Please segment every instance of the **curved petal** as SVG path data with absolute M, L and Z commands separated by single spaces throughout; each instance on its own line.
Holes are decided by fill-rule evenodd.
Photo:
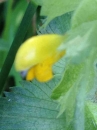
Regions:
M 49 57 L 53 56 L 56 52 L 58 52 L 57 48 L 58 48 L 63 41 L 64 40 L 64 36 L 55 34 L 49 34 L 47 35 L 42 35 L 33 37 L 24 42 L 25 43 L 21 45 L 16 55 L 15 62 L 15 66 L 18 71 L 26 70 L 39 63 L 41 63 Z

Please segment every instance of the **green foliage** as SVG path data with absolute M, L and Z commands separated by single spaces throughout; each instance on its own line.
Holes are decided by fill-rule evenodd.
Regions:
M 75 88 L 76 80 L 78 81 L 79 76 L 81 71 L 83 67 L 82 63 L 81 65 L 75 65 L 77 66 L 73 65 L 67 65 L 65 68 L 64 76 L 63 77 L 61 82 L 60 80 L 60 83 L 53 92 L 52 97 L 52 98 L 57 99 L 62 95 L 65 95 L 69 89 L 73 87 L 74 86 Z
M 57 0 L 58 1 L 54 0 L 39 0 L 41 1 L 37 0 L 36 3 L 42 5 L 41 14 L 43 16 L 47 16 L 47 20 L 45 24 L 46 27 L 48 23 L 54 18 L 61 15 L 69 12 L 75 10 L 80 2 L 80 0 L 76 0 L 70 1 L 72 0 L 67 0 L 63 1 L 65 0 L 60 0 L 60 2 Z M 34 1 L 35 3 L 35 0 L 31 0 Z
M 3 65 L 9 49 L 11 45 L 17 30 L 22 19 L 24 14 L 27 7 L 27 2 L 25 1 L 18 1 L 17 5 L 16 3 L 14 9 L 13 7 L 13 0 L 9 0 L 11 1 L 5 1 L 7 2 L 3 4 L 6 4 L 3 6 L 7 7 L 3 9 L 5 9 L 4 11 L 5 15 L 1 17 L 4 17 L 5 23 L 4 30 L 3 28 L 2 35 L 2 39 L 0 41 L 0 69 L 1 69 Z M 14 70 L 14 74 L 13 71 L 10 72 L 10 75 L 14 75 L 16 82 L 16 83 L 20 81 L 17 81 L 17 79 L 21 79 L 22 78 L 17 78 L 21 76 L 17 76 L 17 74 L 15 70 L 14 69 L 14 68 L 11 69 Z M 6 46 L 6 50 L 4 49 Z M 21 31 L 22 33 L 22 30 Z
M 82 24 L 83 23 L 92 21 L 97 20 L 97 1 L 95 0 L 82 0 L 82 1 L 79 6 L 76 10 L 72 19 L 72 27 L 74 28 Z
M 96 100 L 92 100 L 97 94 L 95 93 L 96 89 L 96 85 L 95 81 L 97 77 L 96 69 L 97 63 L 97 7 L 96 9 L 97 4 L 96 0 L 71 0 L 73 1 L 67 0 L 52 0 L 51 1 L 45 0 L 31 0 L 36 4 L 42 6 L 40 15 L 47 16 L 41 19 L 41 24 L 46 28 L 41 28 L 40 25 L 38 31 L 37 29 L 38 34 L 53 33 L 64 35 L 66 39 L 58 49 L 61 50 L 66 50 L 66 55 L 58 62 L 53 66 L 54 78 L 50 82 L 44 83 L 40 83 L 34 80 L 32 83 L 28 82 L 22 81 L 22 87 L 15 87 L 11 88 L 11 92 L 5 94 L 6 97 L 0 99 L 0 129 L 5 130 L 11 129 L 16 130 L 16 129 L 25 130 L 57 130 L 97 130 L 97 98 L 94 99 Z M 21 44 L 25 36 L 28 27 L 27 23 L 28 17 L 31 21 L 31 10 L 29 10 L 28 13 L 30 12 L 30 17 L 26 14 L 27 16 L 25 20 L 23 19 L 24 24 L 21 24 L 19 33 L 16 35 L 15 43 Z M 23 7 L 23 11 L 22 8 L 23 1 L 21 1 L 15 9 L 13 15 L 12 19 L 15 19 L 13 26 L 14 33 L 19 24 L 19 19 L 21 19 L 18 8 L 22 13 L 26 6 Z M 3 51 L 7 53 L 8 49 L 6 48 L 6 44 L 4 40 L 0 40 L 0 52 Z M 2 82 L 2 77 L 5 79 L 4 77 L 8 71 L 3 71 L 6 73 L 1 75 L 0 79 Z M 12 50 L 12 54 L 16 55 L 15 54 L 18 47 L 17 47 L 14 53 Z M 13 63 L 14 57 L 11 61 L 11 65 Z M 6 28 L 10 28 L 8 23 Z M 22 39 L 19 39 L 21 35 L 22 33 Z M 8 65 L 6 61 L 6 66 Z M 25 23 L 26 21 L 26 27 Z
M 42 130 L 56 130 L 60 129 L 64 130 L 65 125 L 64 120 L 65 122 L 65 115 L 60 116 L 60 118 L 56 118 L 58 111 L 56 102 L 50 99 L 50 95 L 52 90 L 57 82 L 58 81 L 53 79 L 52 81 L 46 84 L 42 83 L 41 84 L 35 81 L 32 83 L 22 81 L 21 85 L 22 83 L 23 88 L 19 87 L 11 88 L 11 91 L 13 91 L 9 93 L 5 93 L 6 97 L 7 98 L 1 98 L 0 101 L 0 129 L 5 130 L 11 129 L 16 130 L 16 129 L 25 130 L 37 130 L 35 129 Z
M 41 34 L 48 34 L 46 33 L 53 34 L 51 33 L 63 34 L 67 32 L 70 28 L 71 24 L 70 26 L 71 15 L 72 17 L 72 12 L 68 12 L 70 13 L 67 13 L 55 18 L 48 24 L 46 28 L 43 28 L 39 27 L 38 33 Z M 47 19 L 41 19 L 42 24 L 44 24 L 46 20 Z
M 66 48 L 67 52 L 67 56 L 69 59 L 67 66 L 65 68 L 65 72 L 63 77 L 61 81 L 57 87 L 54 90 L 52 94 L 52 98 L 57 99 L 60 105 L 60 111 L 58 115 L 59 117 L 65 110 L 66 114 L 66 122 L 69 122 L 66 124 L 67 128 L 72 121 L 73 120 L 75 120 L 75 130 L 81 129 L 82 130 L 85 126 L 84 125 L 85 115 L 83 114 L 85 110 L 84 109 L 86 102 L 86 98 L 89 91 L 94 87 L 95 71 L 95 64 L 97 57 L 96 53 L 97 51 L 97 47 L 96 49 L 97 43 L 96 44 L 97 38 L 97 36 L 96 38 L 97 32 L 97 23 L 95 22 L 91 22 L 93 23 L 88 23 L 92 26 L 87 26 L 88 24 L 85 24 L 85 26 L 81 26 L 80 30 L 79 28 L 74 29 L 77 31 L 73 31 L 73 35 L 70 31 L 69 35 L 70 35 L 68 39 L 67 38 L 67 43 L 65 42 L 60 49 L 62 49 Z M 82 125 L 81 123 L 77 121 L 78 116 L 80 116 L 81 121 L 83 120 Z M 78 40 L 77 38 L 75 39 L 76 36 L 79 35 Z M 72 44 L 76 46 L 72 48 Z M 83 37 L 84 35 L 84 38 L 83 39 L 79 37 Z M 83 30 L 84 28 L 84 32 L 83 34 Z M 87 33 L 88 30 L 88 35 Z M 75 40 L 73 41 L 74 38 Z M 80 45 L 81 43 L 81 47 Z M 77 118 L 76 116 L 77 114 Z
M 5 24 L 5 25 L 2 35 L 2 37 L 8 41 L 9 42 L 9 47 L 11 43 L 10 42 L 14 41 L 13 40 L 13 38 L 16 32 L 17 28 L 19 25 L 23 17 L 25 11 L 27 7 L 27 3 L 25 0 L 24 2 L 22 1 L 18 2 L 18 5 L 17 3 L 14 9 L 12 9 L 12 7 L 13 1 L 11 0 L 6 3 L 7 5 L 8 3 L 8 6 L 6 10 L 5 21 L 6 19 Z
M 58 106 L 57 108 L 58 103 L 50 98 L 50 97 L 52 90 L 59 81 L 57 76 L 56 78 L 46 84 L 37 82 L 38 81 L 33 81 L 33 83 L 28 82 L 24 81 L 21 82 L 22 87 L 15 87 L 11 88 L 11 92 L 5 92 L 6 97 L 4 99 L 3 96 L 0 100 L 0 129 L 2 129 L 6 130 L 10 129 L 17 130 L 15 129 L 26 130 L 37 130 L 35 129 L 42 130 L 46 130 L 44 129 L 51 130 L 65 130 L 67 126 L 66 125 L 66 114 L 64 113 L 58 118 L 56 118 L 59 110 Z M 94 121 L 95 116 L 93 119 L 92 112 L 93 107 L 91 104 L 92 109 L 91 110 L 88 104 L 88 107 L 86 106 L 85 116 L 87 125 L 85 125 L 86 129 L 86 130 L 90 130 L 93 128 L 97 128 L 93 121 Z M 76 120 L 72 120 L 67 129 L 70 130 L 75 130 L 74 121 Z M 79 121 L 80 119 L 81 118 L 77 116 L 77 120 Z
M 0 74 L 0 93 L 2 93 L 3 87 L 10 71 L 13 63 L 14 61 L 15 56 L 17 51 L 19 47 L 22 43 L 24 39 L 26 33 L 30 23 L 31 23 L 32 15 L 34 15 L 35 12 L 37 7 L 36 5 L 29 3 L 28 7 L 26 11 L 22 21 L 16 35 L 14 39 L 11 47 L 9 51 L 3 66 Z

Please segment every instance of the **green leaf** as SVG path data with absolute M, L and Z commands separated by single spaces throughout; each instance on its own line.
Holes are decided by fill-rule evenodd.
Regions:
M 56 101 L 50 99 L 50 95 L 52 90 L 57 82 L 57 80 L 53 79 L 53 80 L 45 84 L 43 83 L 39 83 L 35 81 L 32 83 L 24 81 L 22 81 L 22 84 L 23 88 L 21 87 L 17 87 L 11 88 L 11 91 L 13 91 L 9 93 L 7 92 L 5 93 L 6 97 L 7 98 L 3 98 L 3 96 L 0 100 L 0 129 L 5 130 L 11 129 L 14 130 L 18 129 L 22 130 L 57 130 L 59 129 L 64 130 L 65 126 L 65 115 L 60 116 L 60 118 L 56 118 L 57 114 L 58 114 L 57 103 Z
M 82 24 L 83 23 L 92 21 L 97 20 L 97 1 L 95 0 L 82 0 L 82 1 L 78 7 L 75 11 L 75 12 L 72 18 L 72 28 L 74 28 Z
M 68 114 L 71 118 L 71 114 L 69 110 L 73 111 L 68 107 L 68 111 L 67 111 L 57 118 L 57 117 L 59 110 L 58 103 L 50 98 L 50 97 L 52 90 L 59 81 L 57 77 L 55 78 L 49 82 L 45 83 L 40 83 L 34 80 L 31 84 L 31 82 L 22 81 L 21 84 L 22 87 L 15 87 L 11 88 L 11 92 L 5 92 L 5 97 L 0 98 L 0 129 L 5 130 L 10 130 L 8 129 L 17 130 L 15 129 L 22 130 L 61 130 L 83 130 L 81 129 L 76 129 L 78 125 L 76 123 L 76 119 L 80 125 L 82 120 L 79 119 L 82 119 L 80 115 L 81 115 L 82 114 L 81 111 L 79 116 L 78 114 L 76 114 L 76 118 L 73 119 L 69 125 L 66 124 L 68 124 L 66 116 Z M 85 127 L 85 130 L 91 130 L 92 128 L 96 128 L 94 130 L 97 128 L 95 120 L 91 114 L 92 111 L 85 109 L 85 115 L 83 110 L 84 117 L 85 118 L 83 126 L 78 126 L 82 128 Z M 81 110 L 82 106 L 81 102 L 79 102 L 78 108 Z M 72 103 L 72 94 L 71 96 L 70 103 Z M 81 101 L 79 98 L 78 99 L 78 101 Z M 81 94 L 80 97 L 82 100 Z M 93 110 L 96 112 L 96 109 Z M 79 112 L 74 111 L 77 113 Z M 79 111 L 76 109 L 75 109 L 75 110 Z M 92 105 L 91 106 L 93 109 Z
M 97 43 L 96 42 L 97 39 L 96 34 L 97 33 L 96 30 L 97 29 L 96 27 L 97 23 L 93 22 L 93 23 L 86 24 L 83 26 L 81 26 L 77 28 L 69 33 L 70 36 L 69 36 L 67 41 L 62 45 L 62 49 L 64 49 L 64 47 L 68 47 L 66 49 L 66 53 L 65 58 L 69 58 L 69 61 L 66 63 L 68 63 L 65 69 L 65 72 L 62 80 L 58 86 L 57 86 L 52 95 L 53 98 L 59 98 L 63 93 L 65 94 L 72 85 L 73 84 L 75 84 L 75 82 L 78 78 L 78 75 L 84 71 L 81 71 L 82 67 L 84 68 L 87 65 L 88 65 L 88 66 L 91 71 L 91 73 L 94 69 L 94 68 L 93 64 L 97 57 L 96 58 L 96 54 L 97 50 L 96 47 L 95 47 Z M 83 37 L 81 38 L 78 37 L 78 39 L 76 38 L 78 34 L 79 36 Z M 88 35 L 84 34 L 88 32 Z M 87 45 L 89 47 L 84 47 Z M 83 31 L 84 28 L 84 33 Z M 82 58 L 83 60 L 80 59 Z M 87 58 L 88 60 L 85 59 Z M 87 64 L 86 63 L 84 62 L 87 62 Z M 65 85 L 66 87 L 63 86 Z M 78 41 L 79 38 L 79 42 Z M 79 61 L 78 59 L 79 57 Z
M 58 86 L 54 89 L 52 96 L 52 98 L 57 99 L 60 105 L 60 110 L 58 116 L 59 117 L 65 110 L 66 116 L 66 126 L 69 127 L 72 121 L 75 120 L 74 124 L 76 129 L 74 130 L 78 130 L 79 127 L 80 129 L 81 130 L 84 126 L 84 117 L 85 119 L 84 112 L 84 107 L 86 99 L 87 93 L 93 88 L 94 84 L 94 78 L 95 74 L 93 66 L 93 62 L 89 63 L 89 60 L 85 60 L 87 61 L 83 64 L 73 65 L 68 66 L 66 70 L 62 80 Z M 78 119 L 80 120 L 78 123 Z
M 67 44 L 68 48 L 67 48 L 68 50 L 70 46 L 71 52 L 71 56 L 69 58 L 68 63 L 65 67 L 65 72 L 61 81 L 57 87 L 54 90 L 52 94 L 52 98 L 57 99 L 60 105 L 60 110 L 58 116 L 60 116 L 65 110 L 66 116 L 66 126 L 69 127 L 72 121 L 75 120 L 75 128 L 76 130 L 80 129 L 80 130 L 84 128 L 85 126 L 83 128 L 84 122 L 84 114 L 83 114 L 85 110 L 84 110 L 86 98 L 88 93 L 94 86 L 94 80 L 96 75 L 95 72 L 95 65 L 97 57 L 97 47 L 96 49 L 97 43 L 97 24 L 96 22 L 92 22 L 95 24 L 90 24 L 90 29 L 88 28 L 89 26 L 82 26 L 81 27 L 82 30 L 78 31 L 81 33 L 77 33 L 75 32 L 79 30 L 77 27 L 73 34 L 71 33 L 70 37 L 69 38 L 65 44 L 63 44 L 63 48 Z M 75 38 L 78 34 L 79 35 L 82 37 L 84 36 L 83 40 L 81 41 L 80 39 L 79 43 L 77 43 L 76 39 L 73 43 L 74 36 Z M 79 49 L 78 48 L 78 46 L 74 46 L 75 45 L 72 44 L 82 44 L 83 48 Z M 78 123 L 78 114 L 80 118 L 79 120 L 81 120 Z M 82 32 L 83 28 L 84 27 L 84 31 L 86 28 L 86 31 Z M 75 47 L 73 48 L 71 48 L 70 44 L 71 45 Z M 75 51 L 77 51 L 77 48 L 79 51 L 76 53 Z M 82 61 L 81 59 L 83 56 L 84 58 Z M 78 58 L 79 56 L 79 60 L 81 60 L 79 63 Z M 71 42 L 69 45 L 69 39 Z M 88 47 L 85 47 L 87 43 Z M 68 55 L 68 51 L 67 49 L 67 53 Z M 87 25 L 86 23 L 85 25 Z M 82 120 L 82 124 L 81 122 Z M 86 33 L 88 34 L 85 34 Z M 74 54 L 73 52 L 74 51 Z M 87 53 L 84 53 L 85 52 Z
M 92 112 L 86 104 L 85 106 L 85 111 L 82 110 L 82 112 L 80 112 L 80 114 L 76 115 L 79 117 L 75 119 L 74 119 L 71 124 L 68 128 L 68 130 L 74 130 L 72 129 L 77 130 L 96 130 L 97 128 L 97 124 L 93 116 Z M 84 119 L 81 118 L 81 113 L 83 116 L 84 114 Z M 75 123 L 76 120 L 78 124 L 75 124 L 75 126 L 72 125 Z M 82 124 L 83 121 L 83 126 Z
M 73 65 L 68 65 L 66 66 L 64 74 L 62 79 L 59 84 L 55 89 L 52 94 L 52 98 L 57 99 L 62 95 L 67 93 L 67 92 L 71 87 L 75 85 L 75 81 L 77 80 L 83 66 L 82 64 L 77 66 Z
M 88 102 L 86 106 L 85 107 L 86 112 L 85 110 L 86 119 L 85 121 L 86 125 L 86 129 L 88 130 L 91 129 L 92 130 L 96 130 L 97 128 L 97 104 L 92 102 Z
M 7 54 L 7 52 L 5 51 L 0 51 L 0 60 L 1 58 L 0 63 L 0 71 L 2 67 L 6 56 Z
M 91 113 L 94 118 L 94 119 L 97 125 L 97 103 L 95 102 L 89 101 L 88 103 L 87 101 L 87 106 Z M 97 98 L 96 99 L 97 101 Z
M 60 16 L 71 11 L 75 10 L 79 4 L 80 2 L 80 0 L 71 0 L 73 1 L 69 0 L 67 0 L 63 1 L 65 0 L 60 0 L 60 2 L 57 0 L 39 0 L 41 1 L 37 0 L 37 2 L 36 3 L 42 5 L 41 14 L 43 16 L 47 16 L 47 20 L 45 24 L 45 26 L 54 18 L 58 16 Z M 31 0 L 34 1 L 35 2 L 35 0 Z
M 60 34 L 65 34 L 70 28 L 70 24 L 71 20 L 72 12 L 68 13 L 62 15 L 55 18 L 48 24 L 46 28 L 42 28 L 40 27 L 38 31 L 39 34 L 53 34 L 51 33 Z M 44 19 L 41 20 L 43 25 L 45 23 L 45 19 Z
M 5 59 L 6 54 L 7 54 L 9 48 L 8 41 L 7 43 L 4 39 L 0 39 L 0 70 L 2 66 Z

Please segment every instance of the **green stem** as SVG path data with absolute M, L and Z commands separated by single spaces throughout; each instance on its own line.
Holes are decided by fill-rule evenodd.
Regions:
M 32 2 L 30 3 L 29 4 L 23 18 L 18 30 L 11 46 L 7 56 L 3 65 L 2 70 L 1 68 L 0 79 L 0 92 L 2 93 L 3 88 L 9 73 L 14 61 L 16 53 L 19 47 L 23 41 L 28 28 L 31 22 L 32 18 L 32 17 L 34 14 L 36 10 L 37 6 L 33 3 Z

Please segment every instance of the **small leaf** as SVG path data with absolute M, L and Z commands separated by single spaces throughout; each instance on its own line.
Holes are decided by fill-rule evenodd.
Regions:
M 65 34 L 70 28 L 70 24 L 72 13 L 73 12 L 69 12 L 69 13 L 64 14 L 55 18 L 48 24 L 46 28 L 41 28 L 40 26 L 38 33 L 41 34 L 41 33 L 44 34 L 53 34 L 51 33 L 60 34 Z M 42 19 L 41 22 L 42 20 L 42 24 L 44 24 L 46 20 L 47 19 Z

